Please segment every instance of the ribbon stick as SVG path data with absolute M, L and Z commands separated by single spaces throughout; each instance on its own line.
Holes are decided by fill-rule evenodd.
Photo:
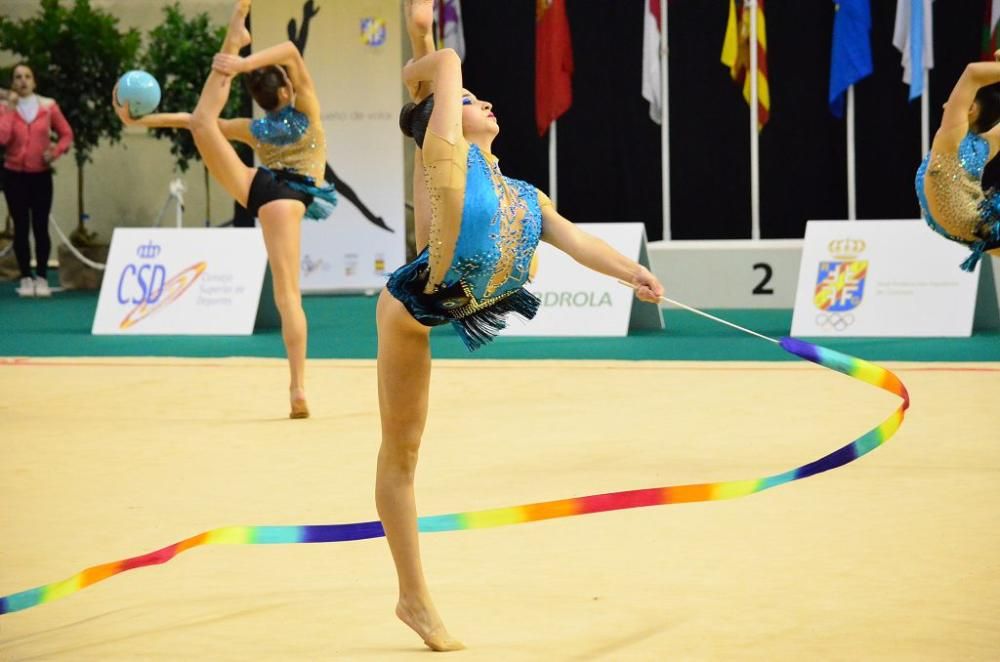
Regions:
M 650 488 L 586 496 L 493 509 L 420 517 L 417 525 L 421 533 L 442 532 L 495 527 L 580 515 L 651 506 L 721 500 L 743 497 L 846 465 L 884 444 L 900 427 L 909 404 L 908 391 L 895 374 L 869 362 L 800 340 L 786 337 L 777 341 L 764 337 L 777 343 L 786 352 L 901 396 L 903 402 L 886 420 L 857 439 L 807 464 L 776 474 L 760 478 Z M 120 573 L 137 568 L 165 563 L 186 550 L 205 545 L 233 544 L 238 545 L 342 542 L 383 537 L 384 531 L 380 521 L 342 524 L 294 526 L 237 526 L 214 529 L 147 554 L 88 568 L 65 580 L 0 597 L 0 614 L 23 610 L 67 596 Z

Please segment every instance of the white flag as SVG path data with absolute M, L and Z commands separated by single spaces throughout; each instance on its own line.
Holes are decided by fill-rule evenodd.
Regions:
M 464 62 L 465 55 L 465 45 L 464 30 L 462 21 L 460 0 L 437 0 L 437 42 L 438 48 L 453 48 Z
M 662 11 L 661 0 L 645 0 L 643 54 L 642 95 L 650 104 L 650 117 L 657 124 L 661 123 L 663 98 L 662 89 L 661 56 L 662 42 L 660 12 Z
M 934 65 L 932 0 L 897 0 L 893 46 L 902 53 L 903 83 L 910 85 L 910 100 L 916 99 L 924 94 L 924 71 L 933 69 Z
M 989 7 L 990 14 L 987 20 L 987 25 L 983 28 L 989 31 L 989 35 L 984 42 L 983 47 L 982 60 L 989 61 L 993 59 L 993 52 L 1000 48 L 1000 34 L 997 33 L 1000 28 L 1000 0 L 991 0 Z

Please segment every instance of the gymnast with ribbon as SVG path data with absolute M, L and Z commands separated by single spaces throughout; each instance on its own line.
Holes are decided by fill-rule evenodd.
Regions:
M 915 181 L 916 192 L 925 221 L 936 232 L 948 239 L 968 246 L 973 253 L 960 265 L 964 271 L 973 271 L 984 253 L 1000 256 L 1000 192 L 993 188 L 984 191 L 982 179 L 985 166 L 1000 150 L 1000 49 L 994 54 L 995 62 L 977 62 L 967 65 L 945 104 L 941 124 L 934 137 L 930 150 L 918 168 Z
M 176 128 L 190 130 L 205 165 L 218 182 L 260 222 L 273 279 L 275 302 L 280 315 L 282 335 L 290 367 L 290 419 L 309 417 L 304 380 L 307 338 L 307 323 L 301 300 L 300 279 L 301 219 L 325 219 L 337 202 L 334 186 L 323 183 L 326 166 L 326 142 L 315 85 L 296 46 L 290 41 L 257 52 L 245 58 L 236 54 L 251 41 L 245 23 L 251 0 L 237 1 L 221 51 L 217 54 L 195 110 L 191 113 L 159 113 L 133 119 L 128 108 L 117 103 L 117 88 L 113 100 L 117 113 L 125 124 L 154 128 Z M 250 94 L 266 113 L 261 119 L 221 119 L 219 115 L 228 99 L 232 78 L 244 73 Z M 228 141 L 244 142 L 254 149 L 263 165 L 257 168 L 246 167 Z
M 433 604 L 421 567 L 413 480 L 427 412 L 430 369 L 430 328 L 450 322 L 470 351 L 482 346 L 506 326 L 505 316 L 514 313 L 530 319 L 536 312 L 540 301 L 524 288 L 538 241 L 550 243 L 591 269 L 632 283 L 639 299 L 656 303 L 664 290 L 654 275 L 594 236 L 584 233 L 558 213 L 549 199 L 529 183 L 504 177 L 490 148 L 500 129 L 490 104 L 462 88 L 461 61 L 453 49 L 434 50 L 432 0 L 403 0 L 414 57 L 403 70 L 403 79 L 414 100 L 402 108 L 400 128 L 417 143 L 414 168 L 415 237 L 420 255 L 391 275 L 377 305 L 378 351 L 378 386 L 382 433 L 376 476 L 376 503 L 400 580 L 396 614 L 434 650 L 456 650 L 463 645 L 450 636 Z

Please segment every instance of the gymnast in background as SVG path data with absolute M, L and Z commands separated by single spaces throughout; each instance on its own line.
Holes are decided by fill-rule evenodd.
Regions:
M 176 128 L 190 130 L 203 161 L 211 174 L 238 203 L 259 219 L 273 278 L 275 300 L 281 319 L 282 334 L 290 368 L 290 419 L 309 417 L 304 381 L 307 335 L 307 323 L 301 301 L 300 280 L 301 220 L 306 216 L 315 219 L 327 218 L 337 199 L 332 185 L 323 183 L 326 164 L 326 140 L 314 83 L 296 46 L 289 41 L 242 58 L 236 54 L 251 41 L 244 24 L 251 5 L 250 0 L 237 1 L 220 54 L 216 55 L 196 109 L 191 113 L 159 113 L 136 119 L 114 101 L 119 116 L 126 124 L 154 128 Z M 244 73 L 250 94 L 266 113 L 261 119 L 219 119 L 228 98 L 233 76 Z M 262 168 L 246 167 L 228 141 L 245 142 L 257 152 Z

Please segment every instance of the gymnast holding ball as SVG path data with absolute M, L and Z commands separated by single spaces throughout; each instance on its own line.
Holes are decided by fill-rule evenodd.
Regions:
M 138 118 L 149 114 L 158 107 L 161 96 L 161 91 L 158 83 L 154 77 L 145 71 L 134 70 L 126 73 L 119 80 L 116 86 L 116 98 L 118 105 L 126 106 L 132 118 Z
M 309 417 L 304 380 L 307 337 L 307 323 L 301 301 L 300 278 L 300 223 L 303 218 L 326 219 L 337 201 L 333 186 L 323 181 L 326 164 L 326 140 L 314 83 L 296 46 L 290 41 L 254 53 L 245 59 L 237 53 L 252 40 L 244 25 L 251 6 L 250 0 L 238 0 L 220 52 L 216 56 L 194 112 L 144 114 L 156 106 L 158 86 L 145 72 L 131 72 L 122 77 L 113 94 L 113 103 L 124 124 L 153 128 L 173 128 L 190 130 L 203 161 L 215 179 L 260 222 L 273 280 L 275 300 L 281 319 L 281 329 L 290 368 L 290 419 Z M 260 119 L 220 119 L 220 114 L 227 101 L 233 77 L 244 73 L 247 88 L 266 114 Z M 230 144 L 231 139 L 252 146 L 263 166 L 258 168 L 246 167 Z

